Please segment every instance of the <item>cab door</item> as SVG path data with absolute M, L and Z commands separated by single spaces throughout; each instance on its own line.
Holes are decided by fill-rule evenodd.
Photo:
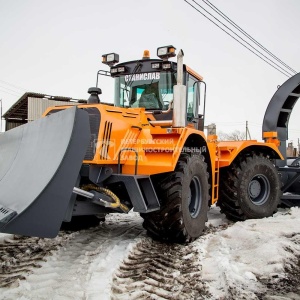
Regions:
M 188 73 L 187 74 L 187 120 L 188 124 L 192 125 L 197 129 L 203 131 L 204 129 L 204 122 L 205 100 L 205 91 L 204 93 L 205 86 L 205 84 L 201 91 L 202 84 L 203 86 L 203 81 L 200 81 L 192 75 Z

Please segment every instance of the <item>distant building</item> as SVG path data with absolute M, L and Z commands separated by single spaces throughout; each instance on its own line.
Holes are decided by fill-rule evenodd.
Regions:
M 207 136 L 210 135 L 216 135 L 216 124 L 214 123 L 212 123 L 206 126 L 203 127 L 206 129 L 207 129 Z
M 298 157 L 299 155 L 299 151 L 295 146 L 294 148 L 293 142 L 289 142 L 291 143 L 288 143 L 287 151 L 286 153 L 287 157 Z M 299 145 L 298 146 L 299 148 Z
M 75 105 L 86 100 L 75 100 L 71 98 L 67 97 L 57 96 L 52 96 L 44 94 L 35 93 L 27 92 L 15 103 L 13 104 L 3 116 L 3 118 L 6 122 L 5 123 L 5 131 L 37 119 L 41 117 L 43 113 L 47 108 L 51 106 L 71 105 Z

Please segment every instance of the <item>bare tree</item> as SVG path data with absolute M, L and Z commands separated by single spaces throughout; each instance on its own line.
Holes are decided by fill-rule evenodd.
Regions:
M 236 141 L 245 140 L 246 136 L 246 133 L 238 130 L 236 130 L 230 133 L 226 133 L 221 131 L 219 131 L 217 135 L 218 135 L 218 140 L 223 141 L 229 140 L 232 141 Z

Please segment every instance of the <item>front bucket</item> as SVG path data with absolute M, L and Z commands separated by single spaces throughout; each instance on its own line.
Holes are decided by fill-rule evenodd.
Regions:
M 90 137 L 90 131 L 88 113 L 76 107 L 72 107 L 11 130 L 0 135 L 0 232 L 42 237 L 55 237 L 59 230 L 67 209 L 70 198 L 78 176 Z

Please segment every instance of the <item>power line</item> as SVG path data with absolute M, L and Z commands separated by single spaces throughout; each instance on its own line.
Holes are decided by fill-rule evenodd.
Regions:
M 25 91 L 27 90 L 23 88 L 8 82 L 0 79 L 1 82 L 5 83 L 5 84 L 15 88 L 16 89 L 24 91 Z
M 208 0 L 202 0 L 203 2 L 216 12 L 226 20 L 243 34 L 247 37 L 258 46 L 283 65 L 288 69 L 296 74 L 298 72 L 296 71 L 286 64 L 270 51 L 267 49 L 262 45 L 255 39 L 249 34 L 245 31 L 227 16 L 222 12 Z
M 223 122 L 213 121 L 215 122 L 210 122 L 213 123 L 222 124 L 224 126 L 232 126 L 246 124 L 243 122 Z
M 289 128 L 289 131 L 298 132 L 300 132 L 300 130 L 298 129 Z
M 195 3 L 200 7 L 207 13 L 220 23 L 229 30 L 235 35 L 248 45 L 257 52 L 259 53 L 268 60 L 275 65 L 280 68 L 283 72 L 282 72 L 268 62 L 256 53 L 254 52 L 242 43 L 236 39 L 225 30 L 219 26 L 209 18 L 208 19 L 221 29 L 228 34 L 245 47 L 260 58 L 262 59 L 270 65 L 272 66 L 283 74 L 287 76 L 288 77 L 293 75 L 289 73 L 289 72 L 285 70 L 279 65 L 266 56 L 261 52 L 254 47 L 254 46 L 249 43 L 226 25 L 217 18 L 214 16 L 209 12 L 202 6 L 194 0 L 191 0 Z M 193 6 L 195 9 L 201 13 L 199 10 L 198 10 Z
M 4 92 L 2 93 L 10 94 L 10 95 L 19 97 L 21 95 L 15 94 L 17 93 L 13 93 L 0 89 L 0 91 Z
M 0 85 L 0 88 L 3 89 L 7 90 L 14 93 L 20 93 L 20 92 L 10 88 Z
M 193 5 L 186 0 L 183 0 L 192 7 L 202 15 L 227 34 L 251 52 L 264 61 L 272 67 L 287 77 L 292 76 L 289 72 L 285 70 L 280 66 L 270 59 L 268 58 L 263 54 L 242 38 L 236 33 L 218 19 L 210 13 L 204 8 L 199 4 L 193 0 L 191 0 L 195 3 L 210 15 L 233 33 L 239 38 L 251 47 L 256 51 L 261 54 L 268 59 L 271 63 L 256 53 L 231 34 L 224 29 L 202 12 Z M 280 69 L 276 68 L 277 65 Z M 275 64 L 276 66 L 272 65 Z
M 0 82 L 4 83 L 4 86 L 2 83 L 0 86 L 0 91 L 3 93 L 5 93 L 13 96 L 20 97 L 20 94 L 25 92 L 27 91 L 23 88 L 6 81 L 5 81 L 1 79 L 0 78 Z M 7 87 L 8 85 L 10 87 Z M 7 86 L 5 86 L 6 84 Z

